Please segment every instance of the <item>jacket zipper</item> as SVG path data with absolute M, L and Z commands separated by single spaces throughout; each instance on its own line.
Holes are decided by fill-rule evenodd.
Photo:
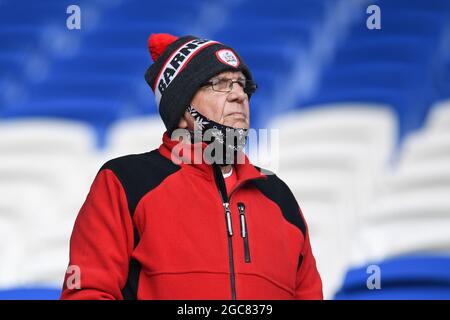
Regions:
M 241 202 L 237 203 L 240 216 L 241 236 L 243 238 L 244 248 L 245 263 L 250 263 L 251 261 L 250 257 L 249 240 L 248 232 L 246 223 L 245 212 L 245 204 Z
M 228 234 L 231 238 L 233 235 L 232 225 L 231 216 L 231 212 L 229 208 L 229 203 L 227 202 L 223 204 L 225 210 L 225 214 L 227 227 Z
M 230 278 L 231 292 L 232 296 L 232 300 L 236 300 L 236 293 L 235 276 L 234 265 L 233 250 L 232 239 L 233 233 L 232 226 L 231 213 L 229 205 L 229 201 L 224 180 L 220 169 L 218 165 L 213 165 L 216 184 L 221 197 L 225 215 L 225 220 L 227 228 L 228 249 L 229 253 Z
M 227 193 L 226 188 L 225 182 L 221 171 L 219 166 L 213 163 L 214 176 L 217 188 L 221 197 L 224 210 L 227 229 L 228 246 L 229 254 L 230 278 L 232 300 L 236 300 L 235 272 L 234 267 L 233 247 L 232 242 L 233 231 L 232 228 L 231 212 L 229 206 L 229 198 Z M 248 249 L 248 234 L 246 231 L 246 238 L 248 257 L 248 262 L 250 262 L 250 253 Z M 242 183 L 235 187 L 230 196 L 244 184 Z M 244 207 L 244 223 L 245 221 L 245 205 Z M 247 256 L 246 261 L 247 263 Z

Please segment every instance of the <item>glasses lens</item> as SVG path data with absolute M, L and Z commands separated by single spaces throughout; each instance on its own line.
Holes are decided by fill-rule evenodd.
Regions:
M 244 92 L 249 95 L 253 94 L 256 90 L 257 86 L 255 82 L 250 80 L 235 80 L 222 78 L 220 79 L 215 79 L 211 82 L 213 90 L 221 92 L 229 92 L 232 90 L 232 86 L 236 84 L 243 88 Z
M 213 81 L 213 88 L 215 91 L 226 92 L 230 91 L 230 82 L 233 80 L 227 79 L 218 79 Z

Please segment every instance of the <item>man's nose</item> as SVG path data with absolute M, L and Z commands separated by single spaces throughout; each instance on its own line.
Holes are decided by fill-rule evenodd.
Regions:
M 246 100 L 244 99 L 248 99 L 248 97 L 243 88 L 237 83 L 233 83 L 233 85 L 232 89 L 228 95 L 227 98 L 227 100 L 231 102 L 233 101 L 242 102 Z

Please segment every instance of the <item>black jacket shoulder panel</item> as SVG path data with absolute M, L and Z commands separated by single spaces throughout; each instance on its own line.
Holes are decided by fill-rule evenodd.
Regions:
M 125 191 L 131 216 L 133 216 L 137 205 L 142 197 L 150 191 L 155 188 L 166 178 L 180 169 L 180 167 L 160 154 L 157 148 L 155 150 L 146 153 L 129 155 L 110 160 L 103 165 L 100 170 L 109 169 L 113 171 L 121 183 Z
M 306 234 L 306 226 L 305 222 L 300 214 L 299 210 L 299 206 L 293 194 L 287 185 L 279 178 L 274 174 L 267 174 L 267 179 L 262 179 L 254 180 L 253 185 L 262 193 L 268 198 L 277 204 L 286 220 L 298 228 L 302 233 L 304 237 Z M 262 171 L 263 170 L 257 167 L 258 170 Z

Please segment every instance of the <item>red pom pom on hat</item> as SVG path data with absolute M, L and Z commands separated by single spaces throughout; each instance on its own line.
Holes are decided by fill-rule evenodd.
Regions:
M 165 33 L 162 33 L 158 34 L 151 34 L 148 40 L 148 46 L 150 54 L 155 63 L 158 58 L 165 50 L 169 45 L 178 39 L 178 38 L 170 34 Z

